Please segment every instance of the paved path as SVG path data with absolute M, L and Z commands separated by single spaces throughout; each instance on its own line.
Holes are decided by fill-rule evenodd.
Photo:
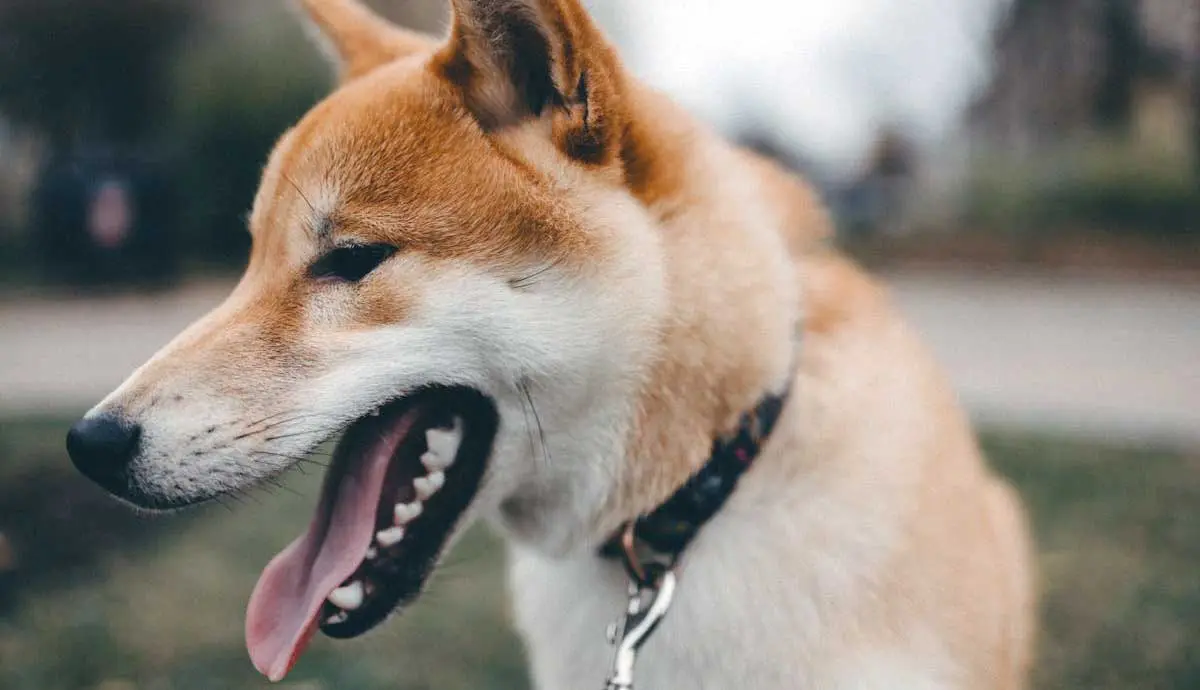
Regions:
M 939 356 L 975 417 L 993 424 L 1029 427 L 1122 441 L 1145 442 L 1200 447 L 1200 285 L 986 275 L 959 273 L 926 273 L 888 276 L 901 306 Z
M 886 275 L 903 309 L 941 357 L 971 411 L 985 423 L 1033 428 L 1127 441 L 1200 446 L 1200 289 L 1198 285 L 924 272 Z M 165 295 L 63 300 L 36 299 L 0 301 L 0 414 L 82 409 L 94 403 L 192 319 L 220 301 L 230 285 L 204 282 Z

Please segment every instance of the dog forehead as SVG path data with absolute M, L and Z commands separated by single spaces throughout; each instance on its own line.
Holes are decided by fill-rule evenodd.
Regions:
M 449 200 L 470 201 L 463 189 L 504 182 L 496 167 L 498 162 L 483 135 L 452 90 L 422 67 L 398 63 L 343 86 L 312 109 L 278 144 L 263 180 L 263 205 L 298 206 L 311 217 L 308 225 L 320 227 L 328 220 L 344 220 L 386 213 L 395 224 L 397 214 L 417 213 L 425 206 L 444 204 Z M 273 213 L 264 213 L 264 227 L 273 232 L 279 226 Z
M 265 255 L 288 255 L 300 260 L 326 239 L 348 236 L 360 241 L 393 243 L 440 256 L 494 260 L 519 254 L 556 255 L 583 242 L 571 217 L 563 212 L 563 204 L 538 173 L 491 140 L 464 105 L 460 94 L 425 63 L 398 63 L 347 84 L 313 108 L 279 143 L 265 172 L 251 225 Z
M 296 128 L 281 166 L 297 184 L 303 182 L 311 189 L 334 189 L 341 205 L 392 204 L 415 200 L 422 195 L 429 196 L 488 164 L 486 140 L 448 89 L 425 71 L 398 64 L 342 87 L 308 113 Z

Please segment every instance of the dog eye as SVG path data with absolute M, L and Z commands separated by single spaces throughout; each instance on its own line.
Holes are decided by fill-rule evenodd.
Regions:
M 309 273 L 313 278 L 338 280 L 350 282 L 358 282 L 372 272 L 384 261 L 396 253 L 397 247 L 384 244 L 371 244 L 369 245 L 353 245 L 336 248 L 321 257 L 310 266 Z

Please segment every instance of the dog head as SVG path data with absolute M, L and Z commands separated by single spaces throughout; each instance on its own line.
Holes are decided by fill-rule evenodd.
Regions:
M 634 393 L 652 360 L 664 301 L 661 249 L 643 205 L 629 192 L 622 160 L 624 74 L 613 52 L 575 0 L 454 0 L 452 31 L 441 43 L 393 27 L 352 0 L 306 0 L 303 4 L 340 66 L 342 85 L 281 138 L 267 164 L 250 219 L 253 247 L 247 271 L 228 299 L 162 349 L 72 429 L 67 445 L 79 469 L 116 495 L 144 508 L 163 509 L 195 504 L 269 480 L 334 435 L 342 434 L 312 526 L 268 566 L 251 600 L 247 638 L 257 667 L 273 678 L 283 677 L 317 626 L 334 637 L 361 634 L 418 593 L 435 562 L 469 516 L 488 513 L 550 548 L 564 548 L 607 498 L 634 413 Z M 580 519 L 537 519 L 550 510 Z

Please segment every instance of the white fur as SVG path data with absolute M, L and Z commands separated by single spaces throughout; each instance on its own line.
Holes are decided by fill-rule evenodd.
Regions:
M 935 636 L 913 619 L 902 622 L 912 628 L 898 631 L 905 644 L 863 645 L 885 563 L 898 540 L 896 529 L 911 508 L 903 498 L 862 500 L 865 491 L 851 481 L 830 483 L 818 474 L 791 476 L 778 442 L 768 448 L 719 514 L 703 528 L 683 557 L 673 607 L 639 657 L 636 676 L 639 687 L 720 690 L 737 687 L 764 690 L 932 690 L 963 686 L 952 681 L 958 673 Z M 581 551 L 569 557 L 551 557 L 520 545 L 511 547 L 510 583 L 518 626 L 527 642 L 538 690 L 572 690 L 593 679 L 608 677 L 613 651 L 603 637 L 606 625 L 617 620 L 625 608 L 627 579 L 619 563 L 598 557 L 594 551 Z M 883 457 L 889 445 L 869 439 L 859 451 Z M 796 431 L 785 427 L 776 433 L 786 437 Z

